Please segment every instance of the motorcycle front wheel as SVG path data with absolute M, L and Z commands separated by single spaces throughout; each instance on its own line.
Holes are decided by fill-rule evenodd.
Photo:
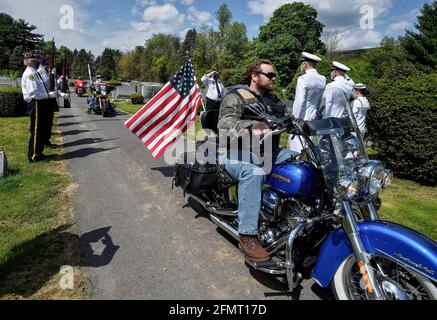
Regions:
M 385 300 L 437 300 L 437 289 L 434 283 L 427 278 L 389 258 L 381 256 L 373 256 L 372 263 L 378 284 L 382 291 Z M 359 270 L 358 265 L 354 256 L 350 256 L 343 261 L 338 269 L 332 282 L 332 288 L 334 293 L 338 300 L 369 300 L 364 280 Z

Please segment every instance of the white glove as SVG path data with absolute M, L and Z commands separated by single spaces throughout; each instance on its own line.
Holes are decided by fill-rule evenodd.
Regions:
M 51 74 L 56 75 L 56 68 L 54 68 L 51 70 Z
M 65 98 L 67 97 L 67 94 L 62 92 L 59 93 L 60 97 Z
M 57 92 L 53 92 L 55 91 L 49 93 L 49 97 L 50 99 L 55 98 L 57 98 L 58 94 L 57 96 Z

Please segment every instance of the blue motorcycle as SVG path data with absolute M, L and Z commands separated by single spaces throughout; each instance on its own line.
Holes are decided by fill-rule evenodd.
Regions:
M 316 283 L 325 288 L 330 286 L 336 298 L 342 300 L 437 300 L 437 244 L 420 233 L 398 224 L 380 220 L 378 215 L 379 193 L 391 185 L 392 174 L 381 162 L 369 160 L 354 119 L 349 118 L 317 120 L 306 123 L 289 117 L 277 118 L 264 114 L 259 114 L 259 118 L 268 123 L 272 130 L 267 139 L 285 132 L 299 136 L 306 147 L 301 154 L 291 158 L 285 163 L 273 166 L 263 189 L 262 206 L 259 222 L 259 240 L 270 254 L 270 261 L 259 263 L 247 260 L 248 264 L 253 268 L 284 279 L 291 290 L 296 289 L 303 278 L 313 278 Z M 195 152 L 183 154 L 175 169 L 174 183 L 199 202 L 210 215 L 211 221 L 233 237 L 238 240 L 238 184 L 217 161 L 217 138 L 211 138 L 199 143 Z M 217 115 L 204 114 L 205 118 L 211 117 L 216 119 Z M 214 159 L 210 161 L 198 161 L 205 158 Z

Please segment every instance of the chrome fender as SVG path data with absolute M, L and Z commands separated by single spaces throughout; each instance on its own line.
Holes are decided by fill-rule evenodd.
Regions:
M 437 243 L 414 230 L 395 223 L 383 221 L 367 221 L 358 223 L 361 238 L 367 253 L 383 255 L 389 257 L 432 280 L 437 282 Z M 343 228 L 339 228 L 331 233 L 325 241 L 321 249 L 315 266 L 312 275 L 315 281 L 323 287 L 327 287 L 332 280 L 337 270 L 345 259 L 353 253 L 352 247 L 346 234 Z

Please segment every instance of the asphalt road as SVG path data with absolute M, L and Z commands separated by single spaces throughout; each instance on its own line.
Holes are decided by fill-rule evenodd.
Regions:
M 114 119 L 86 113 L 86 98 L 73 97 L 71 109 L 61 109 L 60 124 L 64 138 L 66 158 L 76 187 L 73 199 L 77 226 L 80 234 L 85 263 L 84 269 L 88 278 L 88 293 L 92 299 L 193 299 L 197 300 L 228 299 L 236 300 L 261 299 L 290 299 L 310 300 L 331 299 L 330 290 L 322 289 L 311 280 L 304 280 L 301 287 L 292 294 L 286 292 L 287 287 L 277 279 L 253 270 L 246 265 L 235 241 L 219 230 L 197 206 L 195 202 L 183 197 L 182 191 L 178 189 L 172 190 L 172 179 L 173 167 L 162 161 L 154 161 L 148 151 L 122 124 L 130 117 L 119 113 Z

